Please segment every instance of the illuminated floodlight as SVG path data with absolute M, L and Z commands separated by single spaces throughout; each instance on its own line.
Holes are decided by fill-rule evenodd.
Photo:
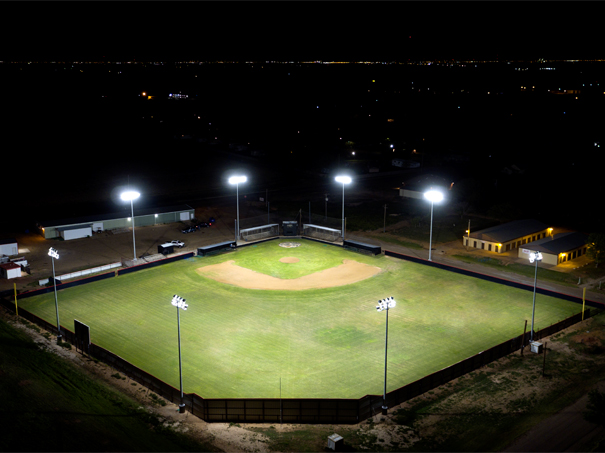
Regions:
M 338 182 L 344 184 L 348 184 L 352 182 L 352 179 L 348 176 L 338 176 L 334 179 Z
M 393 297 L 392 297 L 378 301 L 377 310 L 378 312 L 382 311 L 386 309 L 393 308 L 396 306 L 396 302 Z
M 176 295 L 174 295 L 172 301 L 172 305 L 178 308 L 180 308 L 184 310 L 187 310 L 188 306 L 189 305 L 185 303 L 187 299 L 183 299 L 183 298 Z
M 140 193 L 136 191 L 125 191 L 127 192 L 123 192 L 120 196 L 123 201 L 132 201 L 137 199 L 140 197 Z
M 428 200 L 432 202 L 438 202 L 442 201 L 444 197 L 442 192 L 435 190 L 430 190 L 424 193 L 424 197 Z
M 57 250 L 51 247 L 50 246 L 48 254 L 51 258 L 53 275 L 53 281 L 55 301 L 56 316 L 57 326 L 57 342 L 59 345 L 62 341 L 62 336 L 59 315 L 58 302 L 56 285 L 56 281 L 54 260 L 59 258 L 59 254 Z
M 243 183 L 247 181 L 247 177 L 245 176 L 233 176 L 229 178 L 228 182 L 231 184 L 236 184 Z
M 395 307 L 396 303 L 393 297 L 390 297 L 379 301 L 376 307 L 378 312 L 386 310 L 386 316 L 385 339 L 385 355 L 384 378 L 383 396 L 382 413 L 383 415 L 387 415 L 388 407 L 386 402 L 387 380 L 387 363 L 388 341 L 388 317 L 389 309 Z
M 179 413 L 185 413 L 185 407 L 183 389 L 182 366 L 181 346 L 180 323 L 180 312 L 179 308 L 183 310 L 187 310 L 188 306 L 185 302 L 185 299 L 179 296 L 174 295 L 171 304 L 177 308 L 177 315 L 178 337 L 179 366 L 180 390 L 180 396 Z
M 541 252 L 531 252 L 529 256 L 529 260 L 531 264 L 532 263 L 536 260 L 541 261 L 543 258 Z
M 240 234 L 239 210 L 239 183 L 243 183 L 247 181 L 247 176 L 233 176 L 228 179 L 228 183 L 236 185 L 236 217 L 235 240 L 236 244 Z

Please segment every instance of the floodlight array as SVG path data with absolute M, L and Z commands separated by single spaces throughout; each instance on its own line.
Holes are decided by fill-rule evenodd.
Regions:
M 59 259 L 59 254 L 57 250 L 51 247 L 49 250 L 48 255 L 55 259 Z
M 530 263 L 532 263 L 536 260 L 541 261 L 543 258 L 541 252 L 530 252 L 529 259 Z
M 172 305 L 178 308 L 180 308 L 184 310 L 187 310 L 188 306 L 189 305 L 185 303 L 186 299 L 184 299 L 180 296 L 174 295 L 172 301 Z
M 393 297 L 390 297 L 385 299 L 378 301 L 378 305 L 376 307 L 378 312 L 382 311 L 386 309 L 392 308 L 396 306 L 396 302 Z

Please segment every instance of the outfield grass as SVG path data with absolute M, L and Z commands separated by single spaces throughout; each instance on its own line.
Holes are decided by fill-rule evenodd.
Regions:
M 89 324 L 93 341 L 178 388 L 178 362 L 176 310 L 170 303 L 174 293 L 187 299 L 190 308 L 181 314 L 181 326 L 184 390 L 206 397 L 279 397 L 280 377 L 283 398 L 304 397 L 358 398 L 366 394 L 381 394 L 383 386 L 385 313 L 376 313 L 377 299 L 393 296 L 398 304 L 389 314 L 389 340 L 388 391 L 397 388 L 522 333 L 525 319 L 531 319 L 532 293 L 385 256 L 366 256 L 316 242 L 301 240 L 301 248 L 282 249 L 275 240 L 221 255 L 194 258 L 60 291 L 58 295 L 62 325 L 73 329 L 73 318 Z M 251 290 L 220 283 L 198 275 L 196 268 L 233 259 L 237 265 L 284 278 L 293 278 L 340 264 L 344 258 L 379 266 L 384 272 L 362 282 L 334 288 L 299 291 L 271 291 Z M 537 330 L 580 311 L 579 305 L 537 294 L 535 323 Z M 53 293 L 21 300 L 20 306 L 52 322 L 55 318 Z M 279 257 L 295 256 L 301 261 L 291 264 L 279 263 Z

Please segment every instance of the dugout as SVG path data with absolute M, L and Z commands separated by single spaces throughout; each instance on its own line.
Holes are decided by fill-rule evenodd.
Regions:
M 351 240 L 344 240 L 342 245 L 346 248 L 354 249 L 356 251 L 360 251 L 369 253 L 373 255 L 377 255 L 381 254 L 381 246 L 378 246 Z
M 298 228 L 298 222 L 296 221 L 284 221 L 282 222 L 283 234 L 285 236 L 297 236 L 299 235 Z
M 228 241 L 201 247 L 197 248 L 197 256 L 205 256 L 213 252 L 224 250 L 229 250 L 235 248 L 237 245 L 235 241 Z

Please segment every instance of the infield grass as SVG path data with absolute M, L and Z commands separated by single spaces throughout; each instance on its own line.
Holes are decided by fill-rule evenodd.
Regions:
M 398 305 L 389 312 L 388 392 L 522 333 L 525 319 L 531 320 L 532 292 L 517 289 L 385 256 L 368 256 L 310 241 L 300 240 L 301 247 L 286 249 L 278 246 L 279 241 L 266 242 L 221 255 L 194 258 L 60 291 L 58 297 L 62 325 L 73 330 L 73 318 L 90 325 L 92 341 L 178 388 L 178 357 L 176 309 L 170 302 L 174 293 L 187 299 L 190 308 L 181 314 L 181 328 L 184 390 L 207 398 L 238 397 L 280 397 L 280 379 L 283 398 L 308 397 L 355 398 L 383 392 L 385 313 L 376 313 L 377 299 L 393 296 Z M 383 272 L 363 281 L 339 287 L 298 291 L 273 291 L 251 290 L 217 282 L 197 274 L 196 268 L 231 260 L 237 265 L 282 278 L 294 278 L 341 264 L 345 258 L 383 268 Z M 537 294 L 535 330 L 563 319 L 582 310 L 577 304 Z M 20 306 L 51 322 L 55 319 L 53 293 L 20 300 Z M 288 264 L 279 262 L 280 257 L 298 257 L 300 262 Z

